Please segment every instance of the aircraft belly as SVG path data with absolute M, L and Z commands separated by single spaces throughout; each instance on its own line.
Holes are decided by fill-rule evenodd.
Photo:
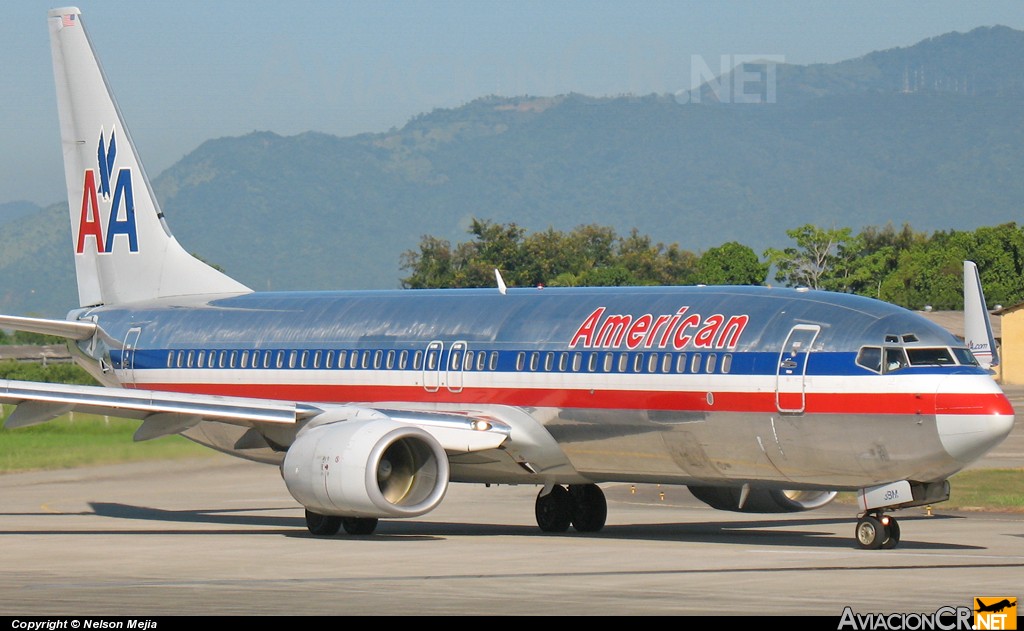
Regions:
M 915 415 L 893 415 L 803 414 L 797 415 L 734 413 L 681 413 L 674 417 L 662 412 L 653 420 L 648 413 L 628 410 L 563 410 L 545 427 L 559 443 L 575 470 L 594 481 L 643 481 L 654 478 L 666 483 L 721 482 L 760 482 L 790 488 L 809 486 L 817 488 L 852 489 L 897 479 L 931 480 L 944 478 L 959 468 L 940 443 L 934 417 Z

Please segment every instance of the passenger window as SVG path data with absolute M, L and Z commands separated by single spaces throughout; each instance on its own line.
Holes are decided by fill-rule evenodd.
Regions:
M 423 358 L 423 350 L 418 350 L 414 352 L 413 361 L 413 370 L 420 370 L 422 366 Z
M 297 356 L 298 354 L 295 350 L 289 352 L 288 361 L 288 368 L 292 369 L 296 367 Z
M 399 354 L 399 368 L 403 370 L 406 369 L 408 362 L 408 350 L 402 350 Z
M 314 352 L 313 359 L 313 368 L 317 370 L 320 366 L 320 363 L 322 355 L 321 351 L 318 350 Z
M 539 353 L 533 351 L 530 355 L 530 365 L 529 367 L 530 371 L 536 371 L 539 365 Z
M 595 372 L 597 367 L 597 353 L 593 352 L 589 354 L 588 361 L 588 372 Z
M 671 372 L 672 364 L 672 357 L 671 353 L 665 353 L 663 356 L 661 372 L 663 373 L 667 373 Z
M 562 351 L 559 355 L 559 371 L 563 372 L 567 370 L 568 364 L 568 354 Z
M 706 373 L 711 374 L 715 372 L 717 362 L 717 358 L 716 354 L 712 353 L 707 356 L 706 369 Z
M 693 353 L 691 357 L 690 372 L 693 373 L 697 373 L 700 371 L 701 357 L 701 353 Z
M 617 371 L 621 373 L 627 371 L 628 367 L 628 353 L 623 352 L 619 354 L 618 361 Z
M 324 368 L 329 369 L 333 367 L 334 351 L 330 349 L 326 354 Z
M 249 354 L 249 350 L 244 350 L 241 355 L 241 368 L 247 368 L 248 366 Z
M 605 353 L 604 357 L 603 370 L 605 372 L 611 372 L 613 363 L 613 353 Z
M 637 373 L 642 372 L 643 368 L 643 353 L 637 353 L 634 357 L 633 368 L 633 372 Z
M 474 365 L 475 352 L 471 350 L 467 350 L 465 354 L 464 366 L 464 370 L 473 370 L 475 363 Z
M 727 354 L 723 356 L 722 365 L 722 374 L 728 374 L 731 370 L 731 366 L 732 356 L 731 354 Z
M 648 373 L 656 373 L 658 368 L 658 353 L 650 353 L 648 360 Z
M 304 369 L 308 367 L 308 351 L 303 350 L 300 356 L 300 367 Z
M 393 368 L 395 364 L 395 351 L 390 349 L 387 353 L 385 366 L 389 370 Z
M 194 351 L 189 350 L 187 354 L 186 363 L 186 367 L 191 368 L 194 366 Z
M 499 356 L 497 351 L 491 351 L 489 359 L 489 369 L 493 371 L 497 369 Z
M 263 354 L 263 368 L 269 368 L 270 366 L 272 351 L 265 351 Z M 210 356 L 212 359 L 212 352 Z
M 363 369 L 368 369 L 370 366 L 370 359 L 372 354 L 370 350 L 365 350 L 361 352 L 361 362 L 360 367 Z
M 235 368 L 237 363 L 237 351 L 231 351 L 229 358 L 229 365 L 231 368 Z
M 378 369 L 381 367 L 382 363 L 383 352 L 381 350 L 377 350 L 373 352 L 373 368 Z M 367 350 L 367 355 L 369 352 Z
M 205 350 L 199 350 L 197 354 L 196 366 L 203 369 L 205 361 Z
M 359 358 L 359 351 L 354 350 L 350 352 L 349 359 L 349 368 L 354 369 L 358 368 Z
M 176 363 L 176 367 L 178 368 L 182 368 L 184 363 L 184 353 L 183 351 L 179 351 L 177 352 Z
M 525 358 L 525 354 L 522 352 L 518 352 L 516 360 L 516 371 L 522 371 L 524 367 Z
M 451 352 L 449 370 L 458 370 L 461 366 L 462 354 L 458 351 Z
M 676 364 L 676 372 L 681 374 L 686 372 L 686 353 L 680 353 L 677 357 Z
M 167 357 L 167 368 L 172 368 L 174 363 L 174 351 L 169 351 Z
M 476 360 L 476 371 L 484 371 L 486 367 L 487 353 L 485 352 L 478 352 Z
M 546 372 L 550 372 L 554 365 L 554 354 L 550 352 L 545 354 L 544 369 Z

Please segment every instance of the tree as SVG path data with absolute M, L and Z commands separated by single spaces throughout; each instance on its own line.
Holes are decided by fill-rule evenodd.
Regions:
M 768 263 L 762 263 L 758 256 L 750 247 L 734 242 L 729 242 L 720 246 L 711 248 L 702 254 L 698 263 L 697 279 L 699 283 L 711 285 L 763 285 L 770 267 Z
M 847 258 L 843 247 L 849 244 L 852 232 L 850 228 L 828 229 L 819 228 L 811 224 L 807 224 L 798 228 L 787 231 L 787 235 L 796 241 L 797 247 L 792 247 L 781 250 L 769 248 L 763 255 L 776 267 L 776 280 L 792 286 L 802 286 L 819 289 L 843 290 Z

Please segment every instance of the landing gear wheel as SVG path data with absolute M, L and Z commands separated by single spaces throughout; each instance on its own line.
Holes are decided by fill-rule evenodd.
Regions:
M 378 518 L 360 518 L 348 517 L 341 519 L 341 525 L 348 534 L 353 535 L 369 535 L 373 533 L 378 523 Z
M 857 524 L 855 532 L 856 538 L 861 548 L 868 549 L 880 549 L 887 537 L 886 529 L 876 517 L 868 515 L 860 519 Z
M 568 489 L 571 500 L 571 519 L 572 525 L 578 532 L 596 532 L 601 530 L 605 524 L 607 513 L 607 503 L 602 490 L 596 484 L 588 484 L 584 485 L 570 485 Z
M 885 527 L 887 536 L 881 545 L 882 549 L 892 549 L 896 547 L 900 539 L 900 528 L 896 518 L 889 517 L 889 522 Z
M 538 526 L 545 532 L 564 532 L 568 530 L 572 520 L 572 500 L 568 490 L 560 485 L 555 485 L 547 495 L 543 495 L 543 488 L 535 501 L 535 513 Z
M 323 536 L 327 537 L 336 535 L 340 530 L 342 523 L 342 518 L 337 516 L 323 515 L 311 511 L 307 509 L 305 512 L 305 517 L 307 528 L 312 535 L 317 536 Z

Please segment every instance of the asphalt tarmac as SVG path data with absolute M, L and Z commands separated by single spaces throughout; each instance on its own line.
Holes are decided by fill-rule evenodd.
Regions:
M 709 509 L 680 487 L 603 485 L 609 502 L 608 525 L 598 533 L 543 534 L 536 528 L 533 509 L 537 487 L 452 485 L 440 509 L 412 521 L 383 521 L 373 536 L 314 538 L 305 529 L 303 511 L 289 495 L 276 468 L 217 456 L 189 461 L 157 462 L 0 476 L 0 616 L 330 615 L 335 616 L 476 615 L 565 615 L 840 616 L 846 606 L 856 613 L 932 613 L 943 607 L 970 607 L 976 597 L 1020 597 L 1024 588 L 1024 514 L 950 511 L 938 506 L 898 511 L 903 540 L 895 550 L 864 551 L 854 543 L 855 507 L 834 503 L 818 511 L 788 515 L 740 515 Z M 1008 439 L 977 466 L 1024 468 L 1024 430 L 1019 422 Z M 1007 389 L 1017 409 L 1024 409 L 1024 389 Z

